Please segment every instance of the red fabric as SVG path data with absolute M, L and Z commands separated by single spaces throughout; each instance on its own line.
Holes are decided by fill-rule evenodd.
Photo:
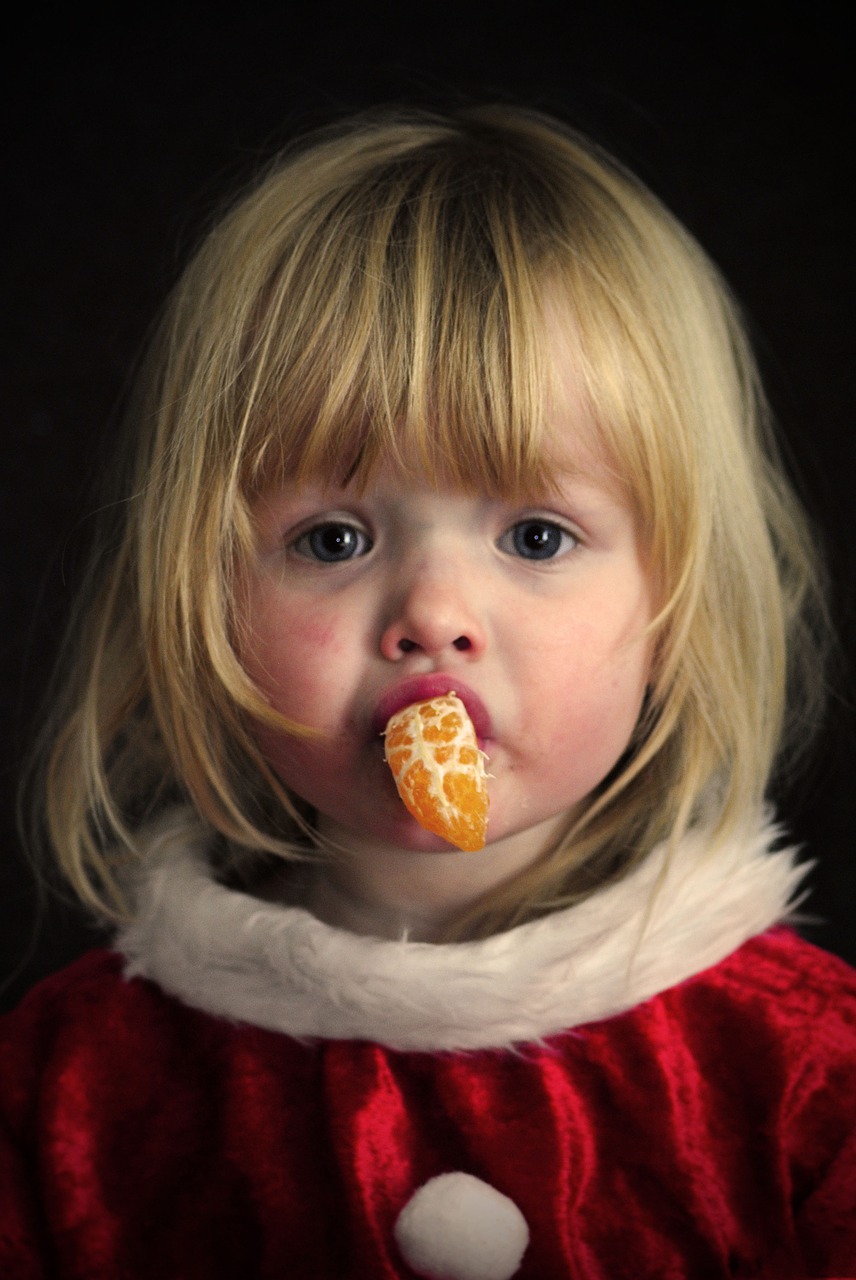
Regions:
M 0 1040 L 0 1276 L 14 1278 L 206 1280 L 241 1277 L 305 1280 L 382 1280 L 411 1276 L 393 1243 L 392 1224 L 416 1188 L 438 1173 L 460 1169 L 481 1178 L 515 1200 L 532 1234 L 519 1280 L 706 1280 L 721 1277 L 856 1277 L 856 973 L 782 929 L 751 941 L 722 964 L 627 1013 L 524 1049 L 457 1054 L 400 1053 L 370 1043 L 326 1041 L 311 1044 L 189 1010 L 146 981 L 124 981 L 118 957 L 97 951 L 41 986 L 2 1025 Z

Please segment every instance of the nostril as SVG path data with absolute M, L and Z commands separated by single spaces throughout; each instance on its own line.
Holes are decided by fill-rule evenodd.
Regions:
M 417 643 L 406 637 L 402 637 L 398 642 L 398 648 L 401 653 L 409 653 L 420 647 Z M 460 636 L 452 642 L 452 647 L 460 651 L 466 651 L 472 648 L 472 641 L 466 636 Z

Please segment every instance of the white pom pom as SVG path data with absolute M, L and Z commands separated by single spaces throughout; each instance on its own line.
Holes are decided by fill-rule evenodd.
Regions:
M 529 1240 L 529 1231 L 524 1217 L 513 1201 L 480 1179 L 462 1171 L 437 1176 L 419 1188 L 401 1212 L 394 1228 L 396 1241 L 406 1262 L 419 1275 L 431 1280 L 509 1280 L 517 1271 Z

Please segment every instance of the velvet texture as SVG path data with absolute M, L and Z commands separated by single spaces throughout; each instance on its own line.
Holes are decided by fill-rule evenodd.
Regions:
M 287 1036 L 218 1019 L 184 1006 L 147 981 L 123 979 L 119 957 L 96 951 L 36 990 L 3 1025 L 0 1046 L 0 1276 L 12 1278 L 207 1280 L 241 1277 L 301 1280 L 386 1280 L 411 1276 L 393 1241 L 395 1219 L 418 1187 L 439 1173 L 461 1169 L 509 1195 L 527 1219 L 531 1239 L 519 1270 L 520 1280 L 653 1280 L 856 1276 L 856 975 L 841 963 L 779 928 L 749 942 L 722 963 L 619 1016 L 523 1048 L 459 1053 L 400 1052 L 362 1041 L 300 1042 Z

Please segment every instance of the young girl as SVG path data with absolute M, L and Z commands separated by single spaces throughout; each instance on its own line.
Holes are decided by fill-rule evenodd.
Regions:
M 445 114 L 375 113 L 309 139 L 281 159 L 211 232 L 181 281 L 156 340 L 133 414 L 137 450 L 99 554 L 48 740 L 42 807 L 50 840 L 69 880 L 91 908 L 120 922 L 114 950 L 93 953 L 38 988 L 6 1022 L 0 1061 L 0 1258 L 3 1276 L 358 1279 L 422 1276 L 474 1280 L 854 1276 L 856 1263 L 856 980 L 844 964 L 802 942 L 788 926 L 803 877 L 763 801 L 786 731 L 804 737 L 819 680 L 810 624 L 814 565 L 802 521 L 777 465 L 755 369 L 728 293 L 700 249 L 641 185 L 584 139 L 537 113 L 498 108 Z M 383 751 L 386 722 L 404 707 L 455 692 L 489 761 L 487 845 L 465 853 L 422 828 L 401 801 Z

